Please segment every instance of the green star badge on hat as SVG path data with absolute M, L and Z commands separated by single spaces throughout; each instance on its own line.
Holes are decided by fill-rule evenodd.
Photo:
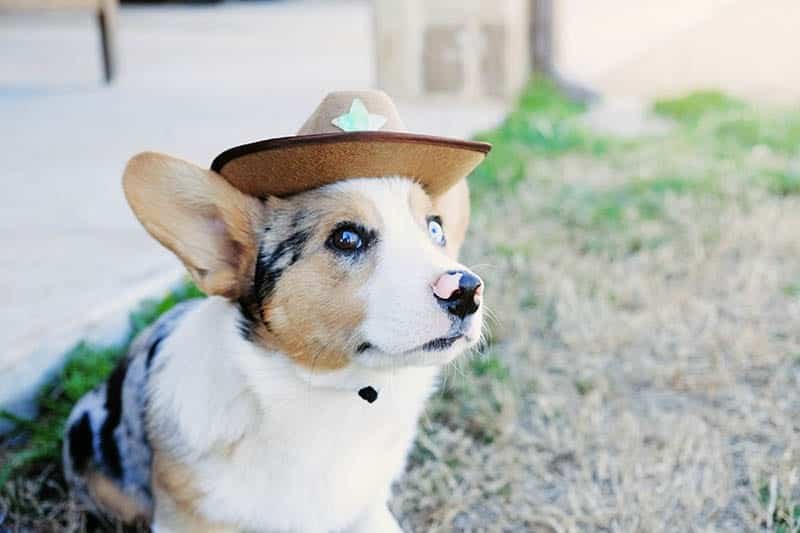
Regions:
M 386 122 L 386 117 L 376 114 L 370 114 L 361 99 L 355 98 L 352 103 L 348 112 L 337 117 L 332 120 L 332 124 L 336 126 L 343 131 L 347 132 L 364 131 L 378 131 Z

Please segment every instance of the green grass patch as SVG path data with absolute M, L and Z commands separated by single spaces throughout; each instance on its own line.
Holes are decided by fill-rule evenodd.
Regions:
M 494 250 L 496 255 L 508 258 L 512 257 L 519 253 L 519 251 L 517 247 L 507 243 L 499 243 L 495 246 Z
M 539 297 L 535 291 L 531 290 L 525 290 L 521 295 L 519 302 L 519 306 L 524 310 L 534 309 L 540 305 Z
M 705 91 L 697 91 L 681 97 L 657 100 L 652 107 L 655 113 L 686 124 L 695 124 L 705 115 L 712 112 L 726 112 L 742 110 L 746 108 L 746 104 L 742 101 L 718 91 L 709 90 Z
M 66 357 L 66 363 L 57 377 L 40 391 L 37 398 L 38 416 L 30 421 L 0 410 L 0 417 L 15 424 L 8 440 L 23 442 L 8 454 L 6 464 L 0 468 L 0 491 L 12 476 L 26 473 L 40 463 L 60 463 L 61 440 L 65 422 L 74 404 L 86 393 L 105 380 L 119 360 L 123 357 L 134 337 L 164 313 L 180 302 L 204 296 L 193 283 L 185 283 L 159 300 L 144 301 L 130 314 L 131 333 L 124 343 L 118 346 L 99 347 L 81 343 L 72 349 Z
M 456 431 L 460 431 L 480 445 L 490 445 L 503 431 L 501 416 L 511 383 L 511 374 L 509 369 L 496 352 L 489 350 L 469 359 L 467 368 L 453 367 L 446 377 L 439 394 L 434 395 L 422 420 L 421 429 L 426 432 L 432 431 L 437 425 L 444 425 Z M 415 448 L 411 454 L 411 460 L 421 462 L 430 458 L 418 439 Z
M 550 81 L 534 78 L 522 92 L 516 106 L 496 128 L 476 134 L 475 139 L 493 144 L 493 149 L 485 160 L 470 177 L 473 193 L 477 196 L 489 190 L 509 191 L 526 178 L 528 162 L 535 157 L 552 157 L 566 152 L 578 150 L 600 155 L 609 149 L 610 140 L 590 134 L 574 118 L 585 111 L 585 105 L 568 99 Z
M 772 531 L 776 533 L 797 533 L 800 529 L 800 502 L 792 501 L 783 495 L 778 486 L 776 489 L 774 508 L 771 518 L 772 522 Z M 764 483 L 758 490 L 758 499 L 762 506 L 768 511 L 771 497 L 769 484 Z
M 786 154 L 797 154 L 800 149 L 800 113 L 781 113 L 777 114 L 763 113 L 744 113 L 739 116 L 723 117 L 716 125 L 711 133 L 717 144 L 727 154 L 740 150 L 749 150 L 757 146 L 762 146 L 779 153 Z
M 798 283 L 793 283 L 785 285 L 781 288 L 784 294 L 790 297 L 800 297 L 800 282 L 796 282 Z
M 521 146 L 529 153 L 542 156 L 556 155 L 573 150 L 581 150 L 596 154 L 602 154 L 608 148 L 608 140 L 593 136 L 582 127 L 577 121 L 533 112 L 518 110 L 511 113 L 497 129 L 476 135 L 476 139 L 497 145 L 512 144 Z
M 579 395 L 586 396 L 594 390 L 595 386 L 594 382 L 591 379 L 585 378 L 581 379 L 575 379 L 574 384 L 575 388 Z
M 490 354 L 478 356 L 470 361 L 470 367 L 473 373 L 477 376 L 488 376 L 500 381 L 504 381 L 508 379 L 510 375 L 510 371 L 500 359 L 494 354 Z
M 508 191 L 513 189 L 525 179 L 527 158 L 524 148 L 510 144 L 494 142 L 492 150 L 483 162 L 469 177 L 470 191 L 474 198 L 479 198 L 482 194 L 494 190 Z M 487 137 L 480 139 L 492 142 Z
M 520 95 L 518 101 L 518 107 L 521 111 L 550 116 L 554 118 L 565 118 L 582 113 L 586 110 L 586 105 L 581 102 L 577 102 L 566 97 L 554 83 L 546 78 L 534 77 L 529 82 Z
M 800 195 L 800 172 L 791 170 L 786 171 L 779 171 L 767 172 L 764 177 L 764 182 L 767 189 L 772 193 L 778 196 L 785 196 Z
M 665 213 L 664 206 L 665 198 L 669 195 L 682 195 L 700 192 L 709 192 L 713 190 L 712 183 L 673 177 L 665 177 L 646 180 L 635 179 L 623 184 L 605 188 L 569 185 L 562 187 L 556 203 L 550 210 L 568 225 L 586 229 L 601 229 L 621 226 L 643 220 L 651 220 L 663 217 Z
M 711 178 L 660 177 L 648 179 L 635 178 L 628 181 L 608 186 L 578 185 L 573 184 L 557 186 L 551 200 L 542 207 L 540 214 L 553 219 L 567 230 L 575 248 L 582 253 L 605 255 L 611 257 L 622 257 L 656 249 L 682 235 L 682 226 L 690 222 L 670 211 L 669 197 L 719 198 L 720 194 L 718 181 Z

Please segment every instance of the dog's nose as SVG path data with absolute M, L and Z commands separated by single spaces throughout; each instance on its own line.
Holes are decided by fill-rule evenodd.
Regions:
M 447 311 L 463 319 L 464 317 L 477 311 L 480 306 L 482 291 L 482 280 L 473 273 L 466 271 L 448 271 L 439 277 L 432 285 L 433 293 Z

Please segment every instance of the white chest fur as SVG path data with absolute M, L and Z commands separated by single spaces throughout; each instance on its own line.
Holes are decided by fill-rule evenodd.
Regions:
M 432 388 L 438 370 L 434 367 L 405 368 L 394 371 L 350 368 L 320 377 L 302 372 L 279 354 L 266 354 L 239 338 L 235 328 L 235 312 L 229 304 L 210 298 L 165 342 L 162 363 L 150 385 L 150 417 L 156 427 L 170 428 L 171 435 L 162 436 L 188 466 L 202 496 L 197 509 L 208 519 L 236 526 L 244 530 L 325 531 L 347 529 L 368 507 L 386 502 L 391 481 L 400 474 L 415 433 L 417 419 Z M 369 384 L 379 391 L 378 399 L 371 404 L 359 397 L 356 390 Z

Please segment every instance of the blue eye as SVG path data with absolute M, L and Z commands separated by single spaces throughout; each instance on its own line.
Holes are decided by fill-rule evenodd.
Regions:
M 431 238 L 434 242 L 440 246 L 444 246 L 446 244 L 446 240 L 442 224 L 441 218 L 437 216 L 433 216 L 428 218 L 428 228 L 429 234 Z

